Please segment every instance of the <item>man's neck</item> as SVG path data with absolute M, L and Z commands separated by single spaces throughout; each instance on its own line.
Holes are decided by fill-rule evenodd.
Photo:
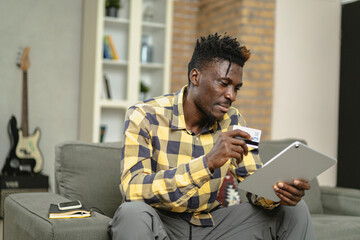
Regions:
M 207 122 L 206 117 L 202 112 L 200 112 L 193 100 L 192 100 L 190 96 L 189 91 L 192 91 L 188 88 L 184 91 L 183 100 L 183 107 L 185 122 L 187 130 L 188 130 L 196 134 L 196 135 L 200 133 L 202 129 L 206 126 Z

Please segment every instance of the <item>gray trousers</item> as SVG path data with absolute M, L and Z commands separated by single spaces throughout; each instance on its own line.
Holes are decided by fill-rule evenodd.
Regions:
M 109 226 L 109 231 L 114 240 L 137 240 L 157 239 L 159 240 L 168 239 L 172 240 L 189 239 L 195 240 L 206 239 L 206 240 L 219 239 L 223 240 L 228 239 L 288 239 L 294 240 L 301 239 L 314 239 L 313 227 L 308 209 L 304 201 L 300 201 L 298 205 L 294 207 L 282 206 L 270 211 L 255 207 L 249 203 L 244 203 L 226 208 L 219 208 L 211 212 L 215 223 L 214 227 L 201 227 L 192 225 L 181 218 L 179 214 L 163 211 L 159 211 L 144 203 L 140 202 L 128 202 L 121 205 L 116 212 Z

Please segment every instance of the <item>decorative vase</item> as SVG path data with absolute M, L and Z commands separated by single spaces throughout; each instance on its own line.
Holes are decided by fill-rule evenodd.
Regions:
M 118 15 L 118 8 L 114 7 L 107 7 L 106 10 L 106 16 L 113 17 L 117 17 Z
M 142 37 L 141 57 L 141 62 L 148 63 L 153 62 L 153 51 L 152 40 L 150 36 L 144 35 Z

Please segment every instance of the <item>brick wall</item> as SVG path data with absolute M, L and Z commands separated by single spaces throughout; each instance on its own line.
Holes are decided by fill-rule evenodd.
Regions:
M 242 44 L 247 46 L 252 51 L 252 55 L 249 61 L 245 64 L 243 80 L 245 85 L 240 92 L 234 106 L 238 108 L 243 115 L 249 126 L 263 130 L 263 135 L 262 139 L 270 139 L 273 75 L 274 20 L 275 4 L 275 0 L 190 0 L 174 0 L 173 52 L 172 61 L 172 77 L 171 90 L 176 91 L 187 82 L 187 64 L 190 59 L 193 49 L 197 37 L 217 32 L 221 34 L 227 33 L 227 34 L 238 38 Z
M 188 80 L 187 75 L 187 65 L 191 58 L 193 50 L 197 37 L 197 18 L 199 7 L 199 0 L 174 0 L 173 27 L 172 57 L 172 72 L 171 91 L 174 92 L 180 89 L 183 85 L 187 84 Z

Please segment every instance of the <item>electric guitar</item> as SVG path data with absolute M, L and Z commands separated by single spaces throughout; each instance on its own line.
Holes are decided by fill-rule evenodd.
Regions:
M 30 48 L 26 47 L 23 51 L 20 59 L 17 64 L 22 71 L 23 75 L 22 94 L 22 117 L 21 128 L 17 130 L 17 123 L 16 118 L 12 116 L 8 124 L 8 130 L 11 142 L 11 147 L 5 162 L 2 172 L 5 175 L 16 175 L 27 174 L 40 173 L 43 167 L 43 158 L 38 146 L 40 135 L 40 129 L 36 128 L 33 134 L 29 136 L 28 125 L 28 93 L 27 72 L 30 66 L 30 60 L 29 58 Z

